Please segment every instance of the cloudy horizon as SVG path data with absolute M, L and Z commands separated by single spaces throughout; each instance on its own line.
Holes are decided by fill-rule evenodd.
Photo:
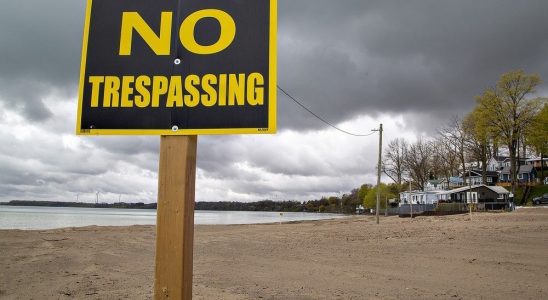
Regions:
M 384 128 L 383 145 L 396 138 L 414 140 L 421 136 L 430 136 L 455 116 L 467 114 L 475 105 L 474 97 L 495 84 L 502 73 L 518 69 L 537 74 L 544 80 L 537 89 L 536 96 L 548 96 L 548 2 L 529 0 L 518 2 L 507 0 L 465 1 L 365 1 L 361 0 L 329 1 L 325 0 L 293 1 L 278 0 L 278 84 L 314 112 L 343 130 L 366 135 L 383 123 Z M 21 1 L 7 0 L 0 12 L 0 194 L 0 202 L 17 199 L 94 202 L 97 191 L 102 202 L 156 202 L 159 136 L 75 136 L 77 94 L 85 4 L 84 0 Z M 196 201 L 306 200 L 347 193 L 365 183 L 376 184 L 378 134 L 360 138 L 347 135 L 325 125 L 278 91 L 278 133 L 274 135 L 245 135 L 199 136 L 196 187 Z

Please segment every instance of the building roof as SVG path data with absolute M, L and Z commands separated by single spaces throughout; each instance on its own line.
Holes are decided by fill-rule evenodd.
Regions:
M 448 194 L 457 193 L 469 190 L 471 188 L 473 189 L 483 185 L 482 183 L 482 185 L 478 185 L 466 186 L 445 191 L 439 194 Z
M 510 160 L 510 157 L 508 156 L 494 156 L 493 158 L 499 162 L 503 162 L 507 160 Z M 528 159 L 527 157 L 520 157 L 519 159 L 520 161 L 524 161 Z
M 493 158 L 498 162 L 502 162 L 510 158 L 507 156 L 494 156 Z
M 418 190 L 414 190 L 410 192 L 408 191 L 403 191 L 399 193 L 400 195 L 405 194 L 409 194 L 409 193 L 413 195 L 413 194 L 417 195 L 432 194 L 438 194 L 446 192 L 445 190 L 430 190 L 424 191 Z
M 471 173 L 471 176 L 474 177 L 481 177 L 482 175 L 482 171 L 480 170 L 471 170 L 471 172 L 467 171 L 465 173 L 465 177 L 468 177 L 468 173 Z M 486 171 L 486 176 L 491 177 L 498 177 L 498 172 L 494 171 Z
M 482 184 L 478 185 L 466 186 L 446 191 L 441 192 L 438 194 L 450 194 L 464 192 L 473 189 L 481 187 L 485 187 L 489 189 L 498 194 L 507 194 L 511 193 L 507 191 L 504 187 L 498 186 L 488 186 L 484 184 Z
M 528 162 L 534 162 L 539 161 L 542 159 L 539 157 L 535 157 L 537 158 L 531 158 L 525 160 Z M 542 160 L 544 161 L 548 161 L 548 157 L 543 157 Z
M 510 192 L 503 187 L 501 186 L 487 186 L 487 188 L 488 188 L 499 194 L 509 194 Z
M 534 166 L 532 165 L 521 165 L 520 167 L 519 165 L 518 173 L 530 173 L 534 170 Z M 502 174 L 510 174 L 510 167 L 508 166 L 506 167 L 505 167 L 499 172 Z

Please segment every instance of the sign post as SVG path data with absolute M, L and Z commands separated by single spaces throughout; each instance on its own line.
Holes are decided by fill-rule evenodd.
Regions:
M 143 0 L 87 0 L 82 53 L 76 133 L 80 135 L 161 135 L 158 190 L 156 257 L 154 295 L 156 299 L 192 299 L 192 288 L 195 186 L 197 147 L 197 134 L 260 134 L 276 132 L 276 56 L 277 0 L 171 0 L 165 1 Z
M 154 291 L 155 299 L 192 299 L 193 238 L 194 234 L 194 215 L 195 183 L 197 144 L 197 136 L 161 136 L 158 187 L 157 223 L 155 281 Z

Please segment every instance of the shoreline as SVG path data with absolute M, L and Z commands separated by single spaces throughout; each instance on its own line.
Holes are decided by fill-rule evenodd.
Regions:
M 73 227 L 79 227 L 96 225 L 104 226 L 156 225 L 156 211 L 130 210 L 91 208 L 63 208 L 53 207 L 47 208 L 17 207 L 13 206 L 6 208 L 0 208 L 0 229 L 40 230 Z M 254 224 L 271 223 L 290 222 L 308 220 L 333 219 L 349 217 L 351 215 L 333 214 L 324 214 L 300 212 L 290 212 L 282 213 L 269 211 L 265 212 L 243 211 L 211 211 L 195 210 L 195 224 L 227 225 L 232 224 Z
M 411 219 L 394 216 L 382 217 L 380 225 L 376 225 L 374 216 L 359 216 L 330 220 L 303 221 L 298 223 L 284 223 L 229 225 L 195 225 L 193 299 L 406 299 L 410 298 L 433 299 L 483 298 L 488 299 L 548 298 L 548 288 L 543 283 L 548 277 L 548 210 L 539 208 L 499 214 L 475 214 L 470 221 L 468 215 L 421 217 Z M 0 298 L 13 299 L 19 298 L 64 299 L 76 298 L 93 299 L 151 299 L 154 274 L 155 225 L 73 227 L 49 230 L 0 230 L 0 267 L 5 271 L 0 273 Z
M 26 232 L 35 231 L 39 232 L 56 231 L 68 229 L 78 230 L 79 229 L 93 228 L 106 229 L 104 230 L 113 229 L 127 227 L 142 227 L 146 228 L 151 227 L 156 227 L 156 224 L 134 224 L 130 225 L 95 225 L 75 226 L 61 227 L 57 228 L 39 229 L 1 229 L 0 227 L 0 232 L 5 231 L 21 231 Z M 299 224 L 313 222 L 318 222 L 339 220 L 355 218 L 360 218 L 360 216 L 354 216 L 350 215 L 336 218 L 332 218 L 309 220 L 303 220 L 285 221 L 279 222 L 257 223 L 233 224 L 194 224 L 194 227 L 205 227 L 210 226 L 214 227 L 225 226 L 245 226 L 252 225 L 256 226 L 267 225 L 278 225 L 295 224 Z

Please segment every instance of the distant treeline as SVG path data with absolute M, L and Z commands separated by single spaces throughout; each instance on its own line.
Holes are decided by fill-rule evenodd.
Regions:
M 356 206 L 362 203 L 354 196 L 351 195 L 342 195 L 342 204 L 341 202 L 341 198 L 335 197 L 323 198 L 319 200 L 311 200 L 303 202 L 295 201 L 278 201 L 266 200 L 254 202 L 197 202 L 195 208 L 197 210 L 235 211 L 264 211 L 287 212 L 311 212 L 334 213 L 341 213 L 350 214 L 355 213 Z
M 195 207 L 196 210 L 203 210 L 226 211 L 269 211 L 292 212 L 303 212 L 303 206 L 301 202 L 293 201 L 285 201 L 277 202 L 270 200 L 262 200 L 264 201 L 250 202 L 196 202 Z
M 92 203 L 72 202 L 50 201 L 42 201 L 20 200 L 13 200 L 6 203 L 2 203 L 2 205 L 19 206 L 36 206 L 59 207 L 72 207 L 95 208 L 117 208 L 140 209 L 156 209 L 157 204 L 155 203 L 146 204 L 141 202 L 135 203 L 126 203 L 122 202 L 116 203 Z
M 345 194 L 341 198 L 335 197 L 323 198 L 319 200 L 311 200 L 303 202 L 295 201 L 278 201 L 266 200 L 254 202 L 195 202 L 195 210 L 232 211 L 264 211 L 287 212 L 311 212 L 334 213 L 345 213 L 347 214 L 354 213 L 357 205 L 361 204 L 356 195 L 357 190 L 355 190 L 349 195 Z M 1 205 L 20 206 L 37 206 L 60 207 L 106 208 L 145 209 L 156 209 L 158 204 L 154 203 L 146 204 L 141 202 L 137 203 L 93 203 L 71 202 L 49 201 L 13 200 L 6 203 L 0 203 Z

